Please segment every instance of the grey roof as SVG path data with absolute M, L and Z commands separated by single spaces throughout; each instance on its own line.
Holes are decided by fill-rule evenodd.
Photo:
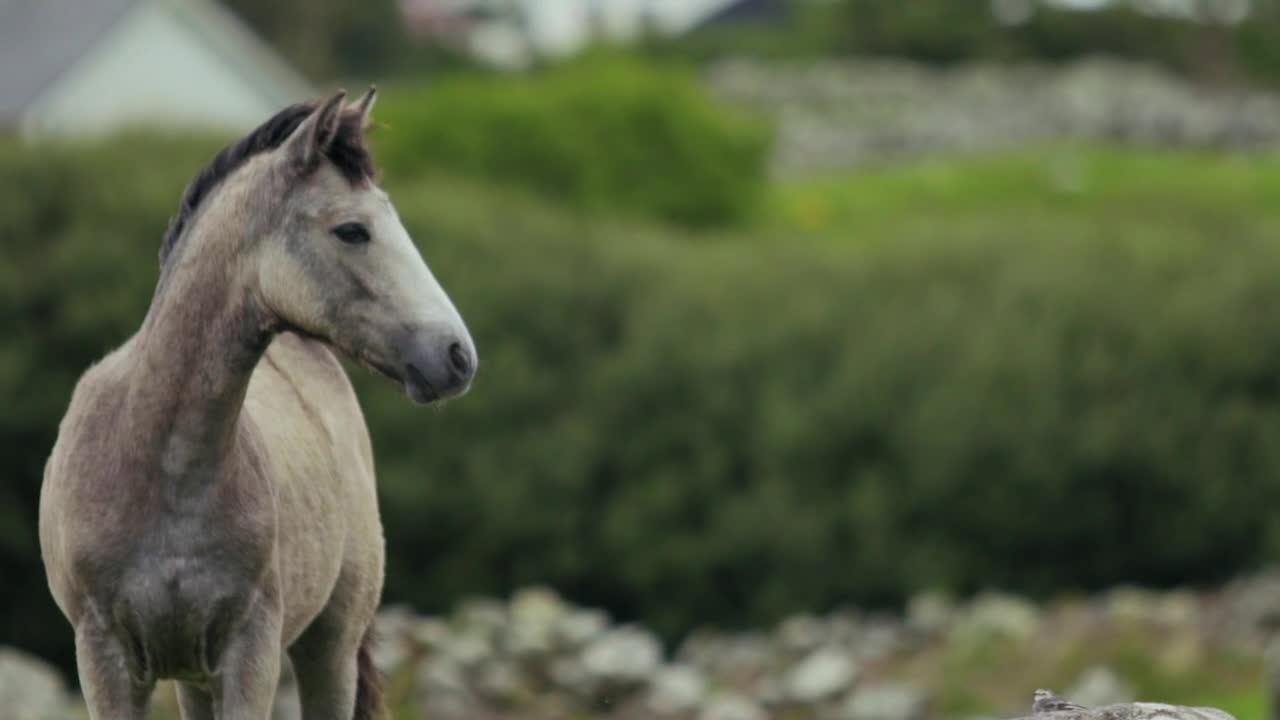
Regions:
M 16 120 L 41 94 L 96 46 L 113 26 L 144 0 L 0 0 L 0 126 Z M 171 12 L 173 18 L 197 30 L 195 35 L 238 71 L 244 81 L 274 102 L 292 102 L 304 99 L 314 94 L 308 82 L 284 61 L 236 15 L 215 0 L 146 0 Z
M 0 0 L 0 121 L 16 118 L 39 94 L 94 46 L 102 35 L 135 4 L 138 0 Z

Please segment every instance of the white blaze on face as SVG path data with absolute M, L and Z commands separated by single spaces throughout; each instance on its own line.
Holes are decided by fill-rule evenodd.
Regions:
M 392 295 L 385 300 L 402 311 L 404 323 L 454 335 L 474 355 L 473 344 L 463 320 L 449 297 L 431 271 L 404 226 L 385 192 L 375 189 L 371 194 L 380 208 L 373 231 L 374 243 L 379 246 L 375 251 L 386 252 L 385 258 L 378 263 L 380 272 L 386 273 L 387 286 Z
M 373 358 L 375 366 L 400 379 L 412 400 L 425 403 L 466 391 L 477 365 L 475 347 L 460 314 L 423 259 L 386 194 L 371 187 L 360 194 L 360 207 L 355 210 L 368 226 L 370 240 L 357 248 L 339 247 L 335 262 L 347 264 L 347 270 L 370 290 L 362 312 L 335 312 L 335 323 L 368 325 L 336 334 L 356 339 L 348 351 L 359 357 Z

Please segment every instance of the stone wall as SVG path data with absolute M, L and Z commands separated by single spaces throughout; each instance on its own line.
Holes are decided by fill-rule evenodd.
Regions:
M 707 78 L 715 91 L 771 114 L 777 121 L 776 170 L 781 176 L 837 171 L 872 163 L 932 153 L 997 149 L 1030 144 L 1066 141 L 1102 141 L 1158 146 L 1243 149 L 1280 145 L 1280 94 L 1196 87 L 1158 69 L 1133 63 L 1096 59 L 1059 67 L 978 65 L 945 71 L 894 61 L 833 61 L 808 64 L 766 64 L 743 60 L 725 61 L 711 68 Z
M 971 689 L 1002 718 L 1030 715 L 1032 692 L 1070 655 L 1086 655 L 1091 662 L 1057 688 L 1077 704 L 1099 706 L 1162 698 L 1137 698 L 1130 678 L 1101 659 L 1115 638 L 1135 638 L 1152 666 L 1175 672 L 1212 668 L 1224 657 L 1258 668 L 1280 611 L 1279 572 L 1243 579 L 1215 592 L 1153 592 L 1128 588 L 1041 605 L 1011 594 L 985 593 L 962 603 L 934 593 L 919 594 L 900 615 L 850 610 L 791 616 L 771 628 L 740 632 L 700 631 L 671 648 L 642 625 L 613 623 L 604 611 L 572 605 L 547 588 L 530 588 L 507 600 L 477 599 L 462 603 L 447 617 L 425 616 L 404 607 L 386 607 L 379 616 L 380 643 L 375 660 L 385 673 L 397 720 L 928 720 L 950 716 L 939 705 L 939 690 L 972 662 L 988 662 L 985 686 Z M 53 667 L 19 652 L 0 648 L 0 717 L 4 720 L 67 720 L 84 717 L 83 705 Z M 296 692 L 287 674 L 276 712 L 277 720 L 298 719 Z M 158 690 L 154 718 L 178 718 L 171 688 Z M 1250 672 L 1244 683 L 1261 685 L 1261 672 Z
M 982 655 L 983 649 L 1002 645 L 1010 657 L 1051 656 L 1089 647 L 1095 638 L 1142 637 L 1153 664 L 1166 668 L 1210 666 L 1220 657 L 1260 657 L 1280 604 L 1280 575 L 1264 575 L 1235 583 L 1214 593 L 1150 592 L 1132 588 L 1041 606 L 1016 596 L 990 592 L 960 604 L 940 594 L 920 594 L 901 615 L 846 610 L 820 615 L 798 614 L 770 629 L 742 632 L 701 631 L 668 652 L 654 634 L 640 625 L 612 624 L 602 611 L 572 606 L 546 588 L 524 590 L 505 603 L 490 599 L 465 602 L 448 618 L 418 616 L 406 608 L 387 608 L 380 617 L 383 643 L 377 660 L 389 675 L 412 688 L 413 703 L 434 720 L 473 718 L 579 718 L 701 720 L 922 720 L 945 716 L 934 701 L 949 662 Z M 1094 706 L 1137 701 L 1133 685 L 1116 669 L 1096 664 L 1079 673 L 1064 691 L 1077 703 Z M 1006 717 L 1027 714 L 1034 685 L 1023 687 L 1038 671 L 996 667 Z

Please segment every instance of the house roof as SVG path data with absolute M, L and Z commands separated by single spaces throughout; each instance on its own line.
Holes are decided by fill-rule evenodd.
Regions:
M 658 18 L 668 32 L 679 34 L 691 31 L 718 18 L 728 16 L 740 5 L 744 4 L 744 0 L 651 0 L 650 5 L 651 10 L 657 13 Z
M 139 0 L 0 0 L 0 119 L 16 117 L 51 84 L 96 44 L 97 39 L 117 22 Z
M 213 0 L 10 0 L 0 0 L 0 121 L 16 118 L 64 73 L 95 48 L 104 35 L 136 6 L 144 2 L 152 2 L 168 8 L 178 20 L 196 28 L 200 37 L 229 64 L 238 68 L 246 81 L 270 97 L 279 96 L 290 101 L 302 99 L 313 93 L 308 83 L 286 63 L 234 14 Z
M 189 24 L 223 59 L 239 68 L 242 76 L 271 99 L 293 102 L 303 100 L 315 95 L 315 91 L 306 79 L 300 74 L 254 31 L 234 13 L 215 0 L 150 0 L 165 4 L 175 11 L 180 20 Z

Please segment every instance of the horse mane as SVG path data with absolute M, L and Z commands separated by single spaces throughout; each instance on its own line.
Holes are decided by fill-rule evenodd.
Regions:
M 200 205 L 224 180 L 252 157 L 279 148 L 317 107 L 315 101 L 291 105 L 282 110 L 245 136 L 224 148 L 195 176 L 184 192 L 179 209 L 171 220 L 160 249 L 160 264 L 163 269 Z M 344 110 L 341 114 L 337 133 L 325 153 L 326 157 L 352 185 L 374 177 L 375 171 L 372 158 L 364 142 L 363 116 L 358 110 Z

